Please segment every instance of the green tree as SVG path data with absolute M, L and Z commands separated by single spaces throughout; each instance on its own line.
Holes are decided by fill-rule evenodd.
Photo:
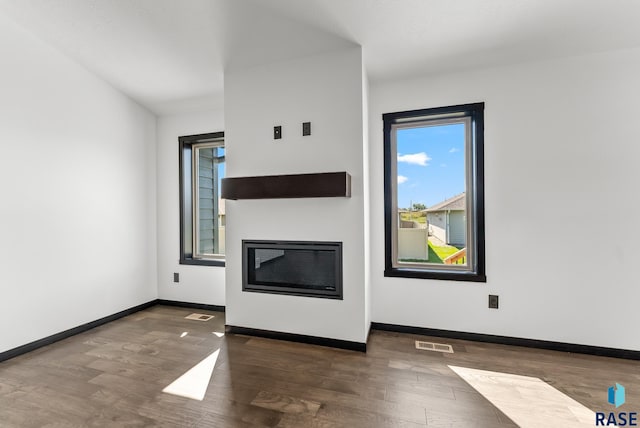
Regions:
M 414 203 L 412 206 L 412 210 L 417 211 L 423 210 L 427 208 L 426 205 L 425 205 L 421 203 Z

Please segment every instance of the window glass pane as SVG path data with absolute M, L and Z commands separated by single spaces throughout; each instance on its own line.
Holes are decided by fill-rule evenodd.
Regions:
M 466 265 L 467 221 L 466 193 L 467 189 L 467 122 L 450 121 L 443 123 L 396 128 L 397 209 L 395 214 L 398 220 L 397 241 L 397 262 L 402 263 L 437 265 L 451 264 Z
M 192 255 L 193 253 L 193 236 L 192 232 L 193 228 L 192 206 L 193 208 L 192 189 L 192 154 L 191 147 L 189 146 L 183 150 L 181 169 L 182 167 L 181 184 L 181 194 L 183 198 L 183 206 L 181 206 L 182 234 L 182 244 L 181 253 Z
M 220 189 L 221 181 L 224 176 L 224 147 L 202 147 L 196 149 L 198 166 L 197 177 L 197 189 L 198 193 L 197 200 L 197 241 L 198 245 L 197 256 L 219 255 L 224 254 L 224 230 L 225 218 L 224 202 L 220 197 Z

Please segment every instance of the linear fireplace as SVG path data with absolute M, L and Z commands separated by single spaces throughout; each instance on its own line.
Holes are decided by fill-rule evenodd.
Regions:
M 342 286 L 342 242 L 274 241 L 242 240 L 243 277 L 243 291 L 294 295 L 338 299 L 343 299 Z

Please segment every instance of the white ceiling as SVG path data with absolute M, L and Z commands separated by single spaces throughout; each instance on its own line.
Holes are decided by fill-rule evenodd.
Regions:
M 336 49 L 356 44 L 362 45 L 367 71 L 372 82 L 416 76 L 640 46 L 640 1 L 636 0 L 170 0 L 0 0 L 0 11 L 40 38 L 56 47 L 157 114 L 221 106 L 224 70 L 243 67 Z

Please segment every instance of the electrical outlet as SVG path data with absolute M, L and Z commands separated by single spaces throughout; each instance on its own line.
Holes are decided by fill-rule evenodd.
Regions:
M 302 134 L 303 136 L 307 136 L 311 135 L 311 122 L 304 122 L 302 125 Z
M 274 126 L 274 139 L 281 139 L 282 137 L 282 127 L 280 126 Z
M 173 281 L 174 283 L 178 283 L 179 281 L 179 273 L 174 273 L 173 276 Z
M 489 295 L 488 303 L 488 307 L 494 309 L 498 309 L 499 307 L 499 296 L 497 295 Z

